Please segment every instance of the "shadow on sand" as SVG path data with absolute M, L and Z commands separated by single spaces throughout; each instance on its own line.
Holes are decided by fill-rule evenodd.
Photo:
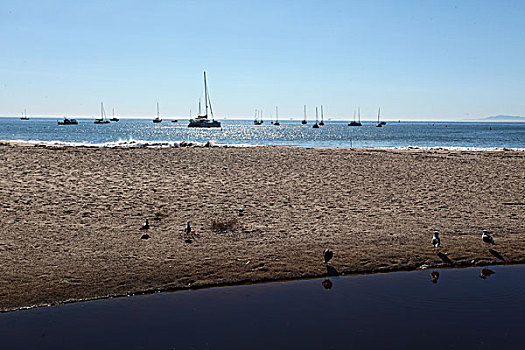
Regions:
M 339 276 L 340 274 L 335 268 L 331 266 L 327 266 L 326 269 L 327 267 L 327 272 L 328 276 Z
M 494 256 L 504 262 L 505 262 L 505 260 L 503 256 L 498 252 L 492 249 L 489 249 L 489 252 Z
M 440 253 L 437 254 L 440 259 L 445 263 L 449 265 L 454 265 L 454 262 L 446 255 L 440 252 Z

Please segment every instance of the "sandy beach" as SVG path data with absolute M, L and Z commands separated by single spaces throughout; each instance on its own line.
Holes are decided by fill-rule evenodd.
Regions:
M 130 294 L 145 291 L 170 290 L 228 284 L 321 276 L 328 273 L 322 257 L 323 250 L 328 247 L 334 251 L 330 272 L 345 274 L 452 265 L 459 266 L 525 262 L 525 152 L 489 152 L 353 149 L 349 148 L 219 147 L 143 148 L 139 149 L 27 146 L 0 143 L 0 307 L 2 311 L 75 300 Z M 434 229 L 441 231 L 441 257 L 434 251 L 430 241 Z M 497 245 L 488 247 L 481 242 L 482 228 L 490 230 Z M 140 239 L 145 230 L 139 230 L 146 217 L 150 220 L 149 239 Z M 184 229 L 189 220 L 193 229 L 191 237 L 185 237 Z M 213 229 L 213 222 L 227 226 L 225 233 Z M 244 215 L 238 216 L 242 206 Z

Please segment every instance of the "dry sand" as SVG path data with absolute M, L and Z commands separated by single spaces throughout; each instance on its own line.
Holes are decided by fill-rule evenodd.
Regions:
M 351 273 L 395 270 L 451 264 L 462 266 L 477 264 L 525 262 L 525 152 L 394 151 L 340 148 L 287 148 L 283 147 L 217 148 L 123 149 L 27 146 L 0 143 L 0 309 L 4 311 L 29 306 L 138 292 L 327 275 L 327 268 L 321 258 L 326 247 L 333 249 L 332 272 Z M 212 231 L 211 221 L 238 220 L 235 228 L 223 233 Z M 434 228 L 441 231 L 441 259 L 434 251 L 430 241 Z M 490 249 L 481 242 L 481 228 L 490 229 L 497 244 Z M 146 217 L 150 218 L 149 240 L 140 240 L 140 227 Z M 185 241 L 183 230 L 189 219 L 195 232 L 190 243 Z M 237 208 L 245 207 L 245 216 L 238 216 Z

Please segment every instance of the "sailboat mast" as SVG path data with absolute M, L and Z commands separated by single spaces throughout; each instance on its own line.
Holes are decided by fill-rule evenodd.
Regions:
M 318 107 L 316 107 L 316 125 L 318 121 Z
M 278 122 L 278 106 L 276 106 L 276 122 Z
M 380 108 L 379 106 L 378 113 L 378 124 L 380 121 Z
M 321 104 L 321 121 L 324 121 L 324 118 L 323 107 Z
M 360 106 L 358 109 L 358 120 L 360 124 Z
M 205 94 L 205 100 L 206 114 L 206 118 L 208 115 L 208 92 L 206 78 L 206 72 L 204 72 L 204 78 Z
M 159 102 L 157 102 L 157 118 L 159 118 Z
M 306 122 L 306 105 L 304 105 L 304 119 Z

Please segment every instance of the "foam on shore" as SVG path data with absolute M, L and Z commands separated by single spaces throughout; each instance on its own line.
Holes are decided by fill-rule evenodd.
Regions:
M 0 140 L 0 144 L 21 145 L 28 145 L 54 147 L 81 147 L 104 148 L 168 148 L 191 147 L 242 147 L 262 147 L 266 146 L 275 147 L 301 147 L 310 148 L 313 146 L 288 146 L 264 145 L 236 144 L 221 144 L 211 140 L 206 142 L 184 141 L 163 141 L 137 140 L 130 138 L 128 139 L 120 139 L 117 141 L 113 141 L 96 143 L 84 142 L 49 141 L 31 140 Z M 383 146 L 375 147 L 371 146 L 353 147 L 335 147 L 338 148 L 350 148 L 369 149 L 392 150 L 411 150 L 434 151 L 461 151 L 484 152 L 498 152 L 507 151 L 524 152 L 525 148 L 489 147 L 442 146 L 410 146 L 403 146 L 387 147 Z M 314 146 L 314 148 L 332 148 L 335 146 Z

